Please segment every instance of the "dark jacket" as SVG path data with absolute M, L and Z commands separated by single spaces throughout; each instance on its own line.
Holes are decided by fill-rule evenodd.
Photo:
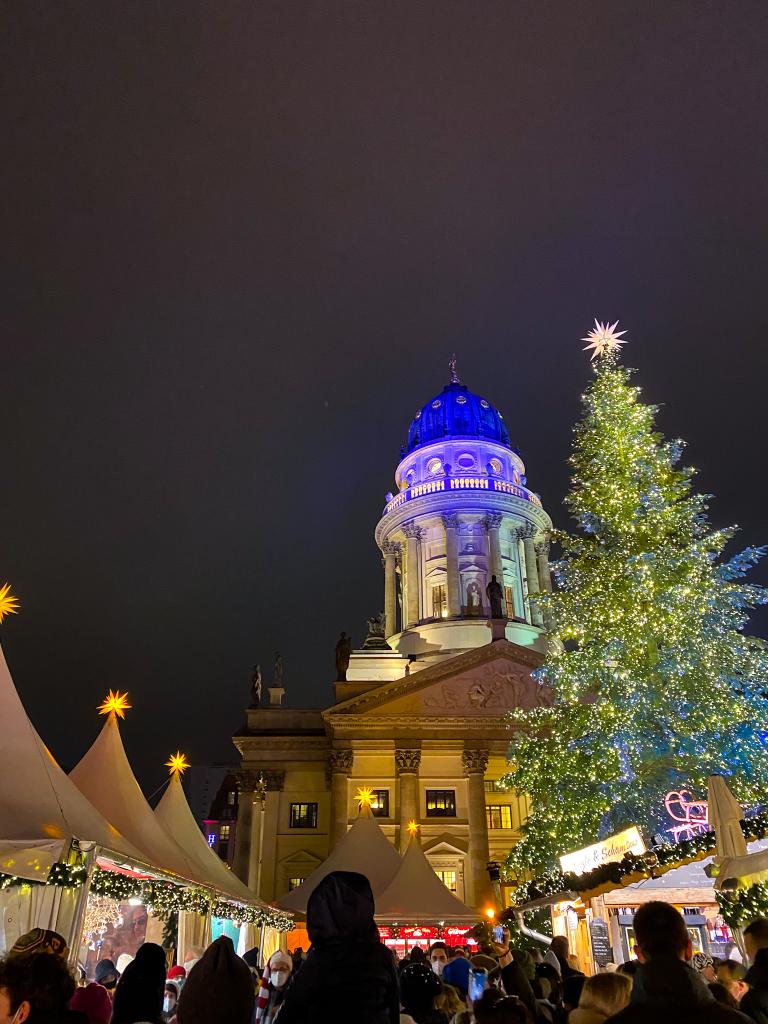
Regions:
M 758 1024 L 768 1024 L 768 947 L 758 950 L 752 966 L 747 973 L 745 979 L 750 986 L 750 990 L 741 1000 L 740 1009 Z
M 641 966 L 636 973 L 629 1006 L 609 1019 L 610 1024 L 750 1024 L 748 1017 L 717 1002 L 704 981 L 687 963 L 675 957 L 657 957 Z
M 307 910 L 307 929 L 312 945 L 300 970 L 293 980 L 279 1013 L 279 1024 L 399 1024 L 399 995 L 397 974 L 392 953 L 381 943 L 374 919 L 374 900 L 367 877 L 354 872 L 333 872 L 320 882 L 309 898 Z
M 521 966 L 517 961 L 513 960 L 512 962 L 501 968 L 501 977 L 503 988 L 507 995 L 516 996 L 524 1003 L 535 1020 L 540 1016 L 532 987 Z

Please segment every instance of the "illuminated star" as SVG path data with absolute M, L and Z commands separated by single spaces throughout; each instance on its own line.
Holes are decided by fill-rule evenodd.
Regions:
M 591 360 L 619 351 L 618 350 L 627 342 L 619 339 L 628 332 L 624 331 L 616 332 L 618 321 L 611 325 L 607 322 L 603 323 L 595 319 L 595 328 L 589 332 L 587 336 L 581 340 L 589 342 L 584 351 L 592 349 Z
M 166 763 L 166 767 L 170 768 L 170 775 L 178 774 L 179 776 L 183 774 L 186 769 L 190 767 L 190 764 L 187 759 L 186 756 L 179 751 L 177 753 L 170 756 L 169 760 Z
M 125 710 L 132 708 L 128 701 L 128 694 L 117 691 L 113 692 L 110 688 L 108 695 L 98 709 L 99 713 L 103 715 L 107 715 L 114 712 L 120 718 L 125 718 Z
M 414 836 L 418 833 L 420 825 L 414 820 L 410 820 L 407 825 L 407 829 L 410 835 Z
M 18 613 L 19 603 L 17 598 L 11 593 L 10 584 L 6 582 L 0 589 L 0 623 L 6 615 Z
M 360 809 L 364 807 L 371 807 L 374 799 L 373 790 L 371 787 L 359 787 L 355 796 L 355 799 Z

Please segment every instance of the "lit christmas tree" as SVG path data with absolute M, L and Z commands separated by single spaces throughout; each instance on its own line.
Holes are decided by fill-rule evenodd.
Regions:
M 557 855 L 591 843 L 633 823 L 648 835 L 670 825 L 663 820 L 663 796 L 683 787 L 705 798 L 708 775 L 725 774 L 738 799 L 751 803 L 766 799 L 768 762 L 765 744 L 768 647 L 763 640 L 743 634 L 750 609 L 767 601 L 764 589 L 743 581 L 764 550 L 751 548 L 725 562 L 720 556 L 735 530 L 711 530 L 705 496 L 691 492 L 692 469 L 677 467 L 683 443 L 664 441 L 654 427 L 656 409 L 640 401 L 640 390 L 630 384 L 631 371 L 618 364 L 622 333 L 598 322 L 588 338 L 595 376 L 583 397 L 584 417 L 575 429 L 571 490 L 566 502 L 579 532 L 558 535 L 563 557 L 554 567 L 559 590 L 538 599 L 551 630 L 549 653 L 538 678 L 555 692 L 552 706 L 513 713 L 512 772 L 504 781 L 531 796 L 532 810 L 521 842 L 510 854 L 510 867 L 541 870 L 555 864 Z

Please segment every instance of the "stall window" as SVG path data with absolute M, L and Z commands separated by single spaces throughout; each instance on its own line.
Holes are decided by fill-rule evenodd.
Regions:
M 456 811 L 455 790 L 426 790 L 426 817 L 456 817 Z
M 317 812 L 318 804 L 316 803 L 290 803 L 290 828 L 317 828 Z

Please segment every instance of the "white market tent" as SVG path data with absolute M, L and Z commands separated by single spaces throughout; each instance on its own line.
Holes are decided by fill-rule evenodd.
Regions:
M 362 805 L 359 814 L 352 827 L 339 841 L 326 860 L 297 887 L 276 903 L 281 909 L 305 914 L 309 897 L 321 880 L 333 871 L 352 871 L 361 873 L 368 878 L 376 901 L 395 875 L 401 865 L 401 858 L 384 834 L 372 814 L 369 806 Z
M 421 847 L 418 837 L 414 835 L 411 839 L 397 872 L 390 883 L 376 899 L 375 919 L 379 922 L 416 923 L 422 925 L 445 923 L 474 925 L 478 918 L 477 912 L 468 907 L 449 890 L 435 873 Z
M 116 863 L 151 863 L 142 847 L 133 843 L 94 806 L 60 767 L 32 725 L 21 703 L 0 647 L 0 717 L 4 736 L 0 745 L 0 871 L 23 878 L 45 881 L 53 864 L 65 855 L 73 838 L 86 843 L 94 843 Z

